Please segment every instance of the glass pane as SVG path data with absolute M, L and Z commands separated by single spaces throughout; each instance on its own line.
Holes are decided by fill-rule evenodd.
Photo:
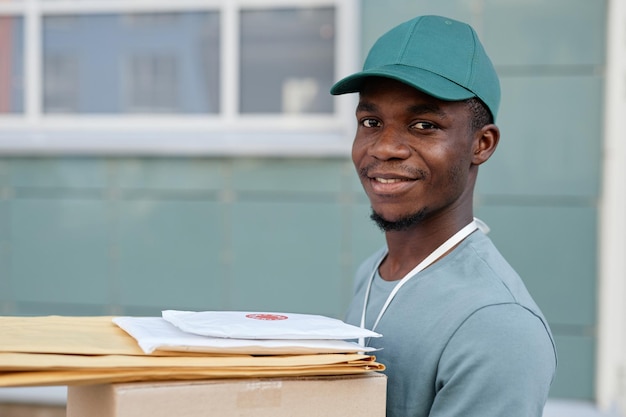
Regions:
M 304 8 L 300 9 L 250 10 L 241 12 L 241 91 L 240 112 L 245 113 L 333 113 L 333 101 L 328 91 L 333 83 L 335 43 L 335 12 L 333 8 Z
M 23 75 L 24 71 L 23 66 L 24 59 L 23 18 L 19 17 L 4 16 L 0 16 L 0 114 L 15 113 L 21 113 L 24 109 L 24 82 Z
M 208 12 L 182 12 L 178 13 L 158 13 L 46 16 L 43 23 L 43 108 L 45 113 L 113 114 L 126 113 L 165 113 L 190 114 L 219 112 L 219 14 Z

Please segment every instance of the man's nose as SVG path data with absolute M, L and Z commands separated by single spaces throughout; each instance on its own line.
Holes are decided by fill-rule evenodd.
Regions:
M 411 154 L 411 150 L 404 134 L 397 128 L 391 126 L 382 128 L 375 141 L 373 141 L 369 151 L 370 156 L 381 160 L 398 159 L 405 159 L 409 158 Z

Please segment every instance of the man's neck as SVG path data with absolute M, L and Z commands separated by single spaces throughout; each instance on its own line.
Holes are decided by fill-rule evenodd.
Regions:
M 385 234 L 389 253 L 379 267 L 379 272 L 382 278 L 388 281 L 400 280 L 416 266 L 456 233 L 471 222 L 473 217 L 471 216 L 450 222 L 421 222 L 409 230 L 401 231 L 390 231 Z M 442 257 L 448 254 L 448 250 Z

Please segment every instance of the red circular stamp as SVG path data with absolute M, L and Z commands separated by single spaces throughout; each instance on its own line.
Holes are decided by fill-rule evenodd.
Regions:
M 275 314 L 260 313 L 257 313 L 253 314 L 248 314 L 244 317 L 259 320 L 268 320 L 272 321 L 279 320 L 283 320 L 288 319 L 288 317 L 283 315 Z

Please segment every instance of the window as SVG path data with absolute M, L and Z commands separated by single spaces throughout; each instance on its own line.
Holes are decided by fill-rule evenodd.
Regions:
M 43 61 L 44 92 L 61 90 L 73 85 L 75 89 L 76 103 L 69 112 L 82 115 L 99 114 L 109 115 L 138 113 L 147 114 L 202 114 L 217 113 L 219 109 L 219 12 L 194 11 L 190 12 L 134 13 L 92 13 L 73 16 L 45 16 L 43 22 L 43 54 L 56 57 L 72 54 L 74 66 L 67 71 L 55 69 L 63 62 L 47 59 Z M 44 97 L 43 114 L 58 113 L 57 109 L 50 106 Z M 65 66 L 71 65 L 66 59 Z
M 304 9 L 291 8 L 287 9 L 242 11 L 241 16 L 241 72 L 240 83 L 241 89 L 240 112 L 245 113 L 324 113 L 328 114 L 333 112 L 333 102 L 328 92 L 334 78 L 334 8 Z
M 128 63 L 129 68 L 124 79 L 127 80 L 128 103 L 123 109 L 127 112 L 159 113 L 179 113 L 182 109 L 178 99 L 180 73 L 177 69 L 178 60 L 174 54 L 143 53 L 141 54 L 132 54 Z
M 75 113 L 78 109 L 79 83 L 79 76 L 78 65 L 76 57 L 70 54 L 54 53 L 49 53 L 44 58 L 44 63 L 43 68 L 44 72 L 43 77 L 44 86 L 43 91 L 43 107 L 47 113 Z
M 32 0 L 0 2 L 0 150 L 33 149 L 27 138 L 36 134 L 38 150 L 124 150 L 124 142 L 135 150 L 199 151 L 240 153 L 250 149 L 274 149 L 271 154 L 295 151 L 343 152 L 347 149 L 344 135 L 349 108 L 346 99 L 333 98 L 327 91 L 336 79 L 354 70 L 357 55 L 355 18 L 356 0 L 249 0 L 156 0 L 149 2 L 138 0 Z M 69 144 L 65 139 L 91 130 L 99 132 Z M 125 141 L 118 140 L 120 132 L 124 134 Z

